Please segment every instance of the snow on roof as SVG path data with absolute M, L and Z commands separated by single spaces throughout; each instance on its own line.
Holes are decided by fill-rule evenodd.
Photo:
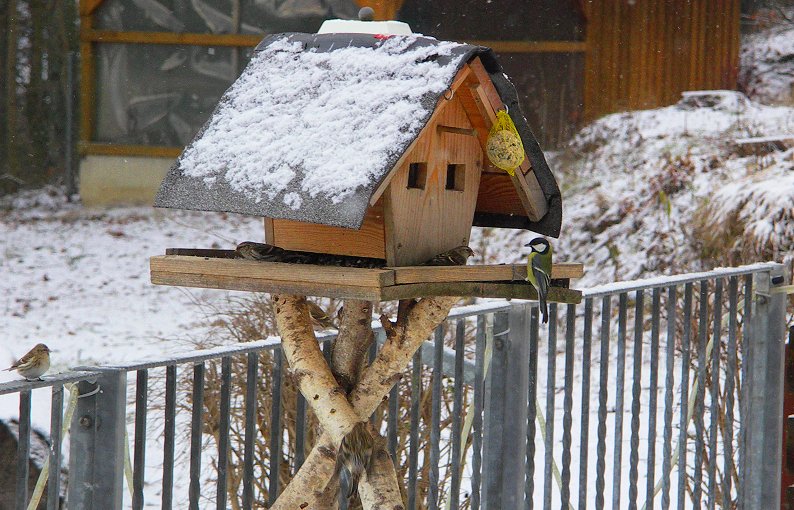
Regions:
M 439 55 L 447 55 L 459 44 L 446 42 L 431 46 L 411 46 L 417 37 L 390 37 L 375 47 L 348 47 L 329 52 L 305 51 L 302 43 L 282 36 L 253 57 L 248 67 L 227 93 L 203 134 L 182 156 L 181 165 L 186 175 L 201 178 L 209 187 L 218 179 L 224 179 L 236 190 L 244 193 L 254 200 L 281 198 L 290 208 L 299 209 L 303 203 L 298 194 L 288 192 L 296 187 L 311 197 L 324 196 L 337 204 L 357 189 L 380 179 L 395 151 L 419 132 L 427 112 L 421 101 L 427 93 L 439 94 L 449 86 L 457 70 L 459 57 L 442 66 L 435 63 Z
M 210 190 L 228 188 L 242 200 L 256 204 L 271 203 L 266 213 L 276 217 L 289 217 L 289 210 L 300 211 L 308 201 L 336 205 L 363 188 L 374 190 L 428 120 L 437 99 L 449 86 L 467 54 L 475 47 L 418 36 L 394 36 L 382 39 L 370 35 L 334 34 L 314 36 L 282 34 L 263 42 L 240 77 L 226 93 L 207 124 L 178 160 L 176 168 L 182 175 L 200 180 Z M 349 217 L 329 218 L 329 208 L 307 220 L 358 227 L 365 203 L 350 204 Z M 327 47 L 312 46 L 312 40 L 331 44 Z M 164 197 L 162 191 L 156 202 L 167 202 Z

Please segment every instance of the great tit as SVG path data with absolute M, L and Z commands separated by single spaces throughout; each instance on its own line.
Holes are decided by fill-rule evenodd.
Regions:
M 527 266 L 527 276 L 526 280 L 530 282 L 537 291 L 540 308 L 543 318 L 543 324 L 548 323 L 548 317 L 547 296 L 550 283 L 552 268 L 552 249 L 550 243 L 544 238 L 540 237 L 534 239 L 529 243 L 525 245 L 532 250 L 528 257 Z

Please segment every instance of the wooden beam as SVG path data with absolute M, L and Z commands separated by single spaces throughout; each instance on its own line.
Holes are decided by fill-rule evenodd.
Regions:
M 527 269 L 525 264 L 501 264 L 499 265 L 443 266 L 414 266 L 389 268 L 394 271 L 395 285 L 418 283 L 456 282 L 463 281 L 473 282 L 524 281 L 527 275 Z M 582 278 L 584 271 L 583 264 L 575 263 L 553 264 L 551 279 L 569 279 Z
M 177 147 L 150 146 L 142 145 L 124 145 L 89 142 L 84 141 L 79 143 L 78 148 L 79 152 L 84 155 L 130 156 L 149 157 L 176 158 L 181 154 L 183 148 Z
M 173 273 L 230 277 L 238 279 L 255 279 L 279 282 L 294 282 L 363 287 L 380 287 L 394 284 L 394 274 L 391 270 L 312 265 L 254 261 L 250 260 L 170 255 L 150 257 L 150 266 L 152 273 Z
M 500 53 L 583 53 L 587 51 L 587 44 L 583 41 L 508 41 L 486 40 L 465 41 L 470 44 L 488 47 L 494 51 Z
M 80 0 L 79 5 L 79 12 L 80 16 L 89 16 L 102 4 L 104 0 Z
M 93 45 L 91 42 L 80 42 L 80 76 L 80 93 L 81 97 L 80 102 L 80 140 L 86 142 L 90 141 L 93 136 L 93 127 L 95 107 L 95 67 Z M 80 31 L 90 30 L 92 25 L 92 18 L 91 14 L 81 15 L 81 20 Z
M 343 299 L 354 299 L 378 302 L 381 301 L 381 292 L 379 287 L 371 287 L 344 285 L 338 284 L 334 285 L 284 280 L 279 281 L 256 278 L 246 278 L 208 274 L 175 273 L 163 271 L 151 271 L 151 282 L 156 285 L 162 285 L 192 287 L 266 293 L 329 297 Z
M 513 299 L 526 299 L 533 300 L 537 299 L 537 291 L 528 283 L 462 282 L 433 282 L 391 286 L 384 288 L 381 294 L 381 301 L 399 300 L 423 297 L 454 296 L 491 297 Z M 554 302 L 576 304 L 581 303 L 582 295 L 580 291 L 558 287 L 550 287 L 547 301 Z
M 130 43 L 153 44 L 184 45 L 243 47 L 255 47 L 266 35 L 230 34 L 178 33 L 168 32 L 120 31 L 86 29 L 81 31 L 79 39 L 83 42 L 106 43 Z

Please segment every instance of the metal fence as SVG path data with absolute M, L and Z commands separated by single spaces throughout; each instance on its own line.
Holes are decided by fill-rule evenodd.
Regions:
M 768 509 L 779 507 L 780 482 L 785 295 L 774 290 L 783 283 L 783 269 L 778 264 L 762 264 L 617 284 L 585 290 L 582 305 L 551 305 L 549 324 L 540 324 L 535 303 L 493 302 L 455 309 L 420 351 L 373 420 L 381 429 L 405 484 L 408 509 L 631 508 L 725 508 Z M 309 409 L 296 391 L 275 341 L 260 341 L 127 366 L 94 368 L 54 376 L 43 381 L 0 384 L 0 394 L 19 393 L 19 435 L 16 475 L 16 510 L 28 508 L 32 492 L 29 461 L 32 393 L 51 390 L 51 466 L 61 466 L 62 432 L 69 430 L 67 507 L 73 509 L 144 508 L 266 508 L 302 463 L 316 432 Z M 50 469 L 43 499 L 48 509 L 57 509 L 63 500 L 58 469 Z M 77 382 L 66 409 L 75 411 L 64 420 L 64 387 Z M 319 338 L 327 352 L 333 335 Z

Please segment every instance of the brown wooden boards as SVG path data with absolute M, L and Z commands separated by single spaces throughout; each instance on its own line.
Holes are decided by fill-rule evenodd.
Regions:
M 524 281 L 525 265 L 441 266 L 422 266 L 376 269 L 265 262 L 225 258 L 229 250 L 218 250 L 218 257 L 211 256 L 212 250 L 195 250 L 207 256 L 169 255 L 151 257 L 150 262 L 152 283 L 156 284 L 273 293 L 283 293 L 378 301 L 435 296 L 467 296 L 536 299 L 535 289 Z M 583 265 L 574 263 L 554 265 L 552 279 L 568 279 L 582 277 Z M 581 292 L 554 286 L 549 293 L 549 301 L 569 303 L 578 303 L 581 299 Z M 176 253 L 189 253 L 183 248 Z
M 227 259 L 173 255 L 151 257 L 150 267 L 153 274 L 160 272 L 220 276 L 244 279 L 255 279 L 285 282 L 299 282 L 349 286 L 380 287 L 394 284 L 394 274 L 392 270 L 294 264 L 236 259 Z
M 464 282 L 524 281 L 527 273 L 526 264 L 503 264 L 499 265 L 442 266 L 415 266 L 392 268 L 395 274 L 394 280 L 397 285 L 417 283 Z M 553 264 L 551 279 L 571 279 L 580 278 L 583 274 L 583 265 L 576 263 Z

